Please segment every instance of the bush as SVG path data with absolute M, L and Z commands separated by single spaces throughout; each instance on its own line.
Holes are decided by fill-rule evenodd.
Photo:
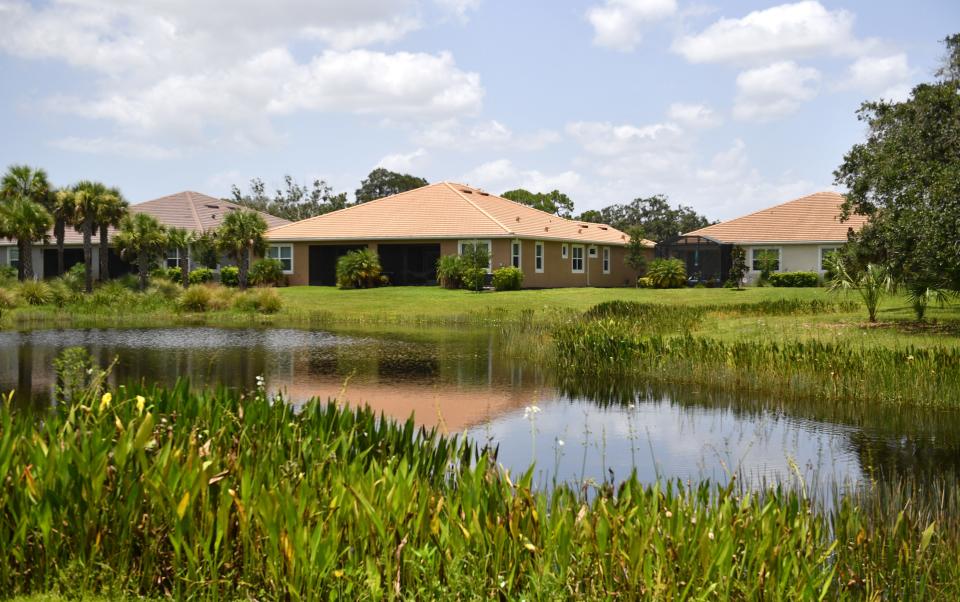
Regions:
M 27 280 L 19 284 L 19 295 L 24 301 L 30 305 L 38 306 L 48 304 L 52 302 L 53 298 L 49 284 L 42 281 Z
M 338 259 L 336 268 L 337 286 L 344 289 L 355 288 L 369 288 L 385 284 L 385 279 L 382 275 L 382 270 L 378 255 L 370 249 L 359 249 L 347 253 Z
M 63 307 L 73 302 L 77 298 L 77 293 L 66 283 L 64 279 L 56 279 L 49 283 L 51 295 L 51 302 L 58 307 Z
M 183 310 L 194 312 L 206 312 L 210 307 L 212 293 L 209 287 L 202 285 L 192 285 L 182 292 L 178 301 L 178 306 Z
M 214 273 L 211 269 L 204 267 L 194 269 L 190 272 L 188 277 L 190 285 L 194 285 L 206 283 L 212 281 L 214 277 Z
M 486 282 L 487 273 L 486 269 L 477 267 L 466 267 L 463 273 L 463 288 L 470 290 L 480 290 L 485 286 Z
M 81 262 L 74 265 L 65 272 L 59 279 L 61 281 L 74 292 L 82 292 L 85 288 L 85 265 Z
M 19 306 L 20 300 L 14 291 L 8 288 L 0 288 L 0 310 L 13 309 Z
M 462 287 L 464 274 L 466 267 L 462 258 L 458 255 L 448 255 L 440 257 L 437 261 L 437 276 L 438 284 L 444 288 L 451 289 L 458 289 Z
M 225 266 L 220 268 L 220 283 L 225 286 L 232 287 L 237 287 L 239 284 L 239 268 L 235 266 Z
M 687 279 L 687 275 L 685 265 L 683 261 L 679 259 L 656 259 L 649 264 L 646 277 L 653 288 L 679 288 L 685 286 Z
M 493 273 L 492 282 L 494 289 L 498 291 L 505 291 L 520 290 L 523 280 L 523 272 L 518 268 L 510 266 L 496 269 Z
M 148 290 L 148 294 L 156 295 L 167 300 L 175 300 L 180 294 L 183 289 L 178 280 L 155 279 Z
M 649 277 L 645 276 L 637 279 L 637 284 L 636 282 L 638 288 L 652 288 L 652 284 Z
M 819 285 L 820 281 L 819 275 L 815 272 L 806 272 L 799 271 L 795 272 L 789 272 L 771 273 L 769 277 L 770 284 L 775 287 L 815 287 Z
M 282 265 L 278 259 L 267 258 L 256 261 L 250 269 L 249 276 L 249 283 L 255 286 L 279 286 L 285 283 L 285 279 Z
M 14 282 L 18 276 L 17 269 L 11 266 L 0 266 L 0 284 L 8 284 Z
M 233 301 L 233 307 L 238 310 L 243 311 L 256 311 L 266 314 L 270 314 L 278 312 L 282 306 L 282 299 L 278 292 L 272 288 L 260 288 L 236 295 Z
M 170 281 L 176 283 L 182 283 L 182 268 L 178 266 L 176 267 L 172 267 L 165 270 L 165 278 Z
M 140 303 L 138 295 L 120 280 L 113 280 L 105 283 L 96 288 L 93 293 L 88 296 L 83 297 L 85 302 L 94 308 L 117 307 L 131 307 Z M 137 279 L 134 276 L 134 284 Z
M 209 310 L 223 310 L 228 309 L 234 303 L 234 299 L 237 294 L 236 289 L 214 284 L 208 284 L 207 287 L 211 295 L 209 305 Z

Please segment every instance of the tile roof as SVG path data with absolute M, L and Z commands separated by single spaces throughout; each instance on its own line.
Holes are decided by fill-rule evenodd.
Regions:
M 178 193 L 131 205 L 130 209 L 131 213 L 147 213 L 155 217 L 166 226 L 183 228 L 196 232 L 214 230 L 220 223 L 227 212 L 245 208 L 235 203 L 192 191 L 184 191 Z M 83 235 L 72 227 L 67 227 L 64 240 L 66 245 L 80 245 L 83 241 Z M 268 228 L 275 228 L 292 222 L 262 212 L 258 212 L 266 221 Z M 52 230 L 49 234 L 50 243 L 54 245 L 55 239 Z M 111 239 L 115 233 L 115 228 L 109 228 L 108 232 Z M 96 231 L 93 238 L 96 245 L 100 239 Z
M 759 243 L 846 242 L 848 229 L 858 230 L 866 223 L 866 216 L 853 215 L 846 221 L 840 222 L 840 209 L 845 197 L 837 192 L 828 192 L 815 193 L 741 217 L 702 228 L 685 234 L 689 236 L 701 236 L 725 243 Z
M 610 226 L 565 219 L 488 193 L 476 188 L 449 182 L 440 182 L 272 229 L 266 234 L 270 240 L 331 240 L 489 238 L 505 238 L 552 239 L 623 245 L 629 241 L 629 236 Z

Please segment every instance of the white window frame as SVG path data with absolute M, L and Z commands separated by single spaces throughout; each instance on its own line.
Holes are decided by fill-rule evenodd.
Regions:
M 602 257 L 602 270 L 603 274 L 611 274 L 610 266 L 611 267 L 610 263 L 611 255 L 610 247 L 603 247 L 601 255 Z
M 821 274 L 827 271 L 823 266 L 825 252 L 838 252 L 842 249 L 842 245 L 822 245 L 819 248 L 818 256 L 819 254 L 819 261 L 817 269 Z
M 168 249 L 166 254 L 165 263 L 167 268 L 180 267 L 180 248 L 174 248 L 172 249 Z M 171 260 L 174 260 L 175 264 L 171 265 Z
M 571 269 L 572 273 L 584 273 L 585 271 L 586 254 L 584 245 L 578 245 L 572 245 L 571 258 Z M 579 258 L 580 264 L 580 269 L 576 269 L 576 263 Z M 580 256 L 578 259 L 576 251 L 580 250 Z
M 755 269 L 754 267 L 756 259 L 756 253 L 759 251 L 777 251 L 777 267 L 773 272 L 778 272 L 782 271 L 783 265 L 783 258 L 782 247 L 775 247 L 763 246 L 761 247 L 752 247 L 750 251 L 750 270 L 754 273 L 758 273 L 762 270 Z
M 569 256 L 569 247 L 567 243 L 563 243 L 561 246 L 561 255 L 562 259 L 567 259 Z
M 480 245 L 485 245 L 488 251 L 488 261 L 487 272 L 492 274 L 493 256 L 493 252 L 492 241 L 489 239 L 466 239 L 462 240 L 458 240 L 457 248 L 458 250 L 458 255 L 463 255 L 464 246 L 477 244 Z
M 511 241 L 511 266 L 522 270 L 522 240 L 516 239 Z
M 597 248 L 595 245 L 590 245 L 588 248 L 588 257 L 591 258 L 596 258 L 598 257 L 598 253 Z
M 19 268 L 20 255 L 20 251 L 19 247 L 15 246 L 8 246 L 7 249 L 6 260 L 6 264 L 10 267 Z
M 294 250 L 292 244 L 271 244 L 268 248 L 264 258 L 277 259 L 283 266 L 283 259 L 280 255 L 280 249 L 284 248 L 289 249 L 290 253 L 289 262 L 290 260 L 290 270 L 283 269 L 283 274 L 288 275 L 293 274 L 294 270 Z M 272 256 L 271 253 L 276 249 L 277 251 L 277 256 Z
M 544 259 L 544 242 L 540 241 L 535 241 L 535 273 L 544 273 L 544 266 L 545 268 Z

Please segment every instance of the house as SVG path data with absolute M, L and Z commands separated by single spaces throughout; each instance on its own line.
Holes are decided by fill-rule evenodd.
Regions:
M 148 213 L 168 227 L 180 227 L 196 233 L 211 231 L 217 228 L 226 213 L 245 208 L 240 205 L 196 192 L 186 191 L 129 206 L 131 213 Z M 57 276 L 57 256 L 56 241 L 51 230 L 46 244 L 35 243 L 33 261 L 35 276 L 39 278 Z M 67 227 L 64 241 L 64 263 L 66 269 L 83 262 L 83 235 L 71 227 Z M 0 238 L 0 265 L 17 266 L 18 252 L 15 241 Z M 113 276 L 129 273 L 133 269 L 131 264 L 120 258 L 111 248 L 108 260 L 108 272 Z M 93 258 L 94 276 L 99 278 L 99 234 L 95 233 L 93 239 Z M 270 229 L 285 225 L 290 221 L 264 213 L 260 213 Z M 178 252 L 174 249 L 169 252 L 165 263 L 171 267 L 178 265 Z M 116 230 L 110 228 L 107 235 L 112 240 Z
M 744 248 L 748 269 L 748 280 L 754 280 L 759 274 L 763 257 L 771 258 L 775 271 L 801 271 L 824 272 L 824 260 L 828 253 L 838 250 L 848 239 L 848 232 L 858 230 L 867 222 L 864 216 L 852 215 L 847 221 L 841 221 L 841 207 L 845 196 L 835 192 L 818 192 L 737 218 L 693 231 L 657 244 L 657 256 L 683 259 L 692 278 L 722 282 L 727 280 L 733 246 Z
M 523 286 L 531 288 L 589 286 L 609 287 L 633 284 L 637 275 L 624 261 L 629 235 L 606 225 L 565 219 L 462 184 L 441 182 L 272 229 L 265 235 L 270 243 L 269 256 L 281 260 L 291 285 L 335 285 L 336 259 L 353 249 L 368 248 L 377 252 L 384 272 L 394 285 L 436 284 L 436 262 L 442 255 L 456 255 L 473 245 L 485 247 L 490 255 L 489 270 L 512 265 L 524 272 Z M 652 259 L 653 242 L 644 241 Z

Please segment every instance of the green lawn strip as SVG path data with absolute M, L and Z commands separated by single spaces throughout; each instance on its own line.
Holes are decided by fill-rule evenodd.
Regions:
M 706 598 L 729 599 L 955 599 L 960 593 L 960 541 L 956 495 L 915 497 L 913 483 L 878 484 L 854 497 L 835 497 L 830 510 L 790 486 L 747 493 L 737 487 L 667 483 L 644 485 L 632 477 L 619 486 L 593 485 L 587 498 L 578 486 L 532 489 L 533 470 L 509 476 L 471 442 L 417 430 L 413 424 L 380 419 L 371 412 L 312 401 L 299 411 L 258 394 L 244 397 L 228 391 L 196 394 L 181 385 L 172 389 L 117 389 L 107 401 L 97 395 L 62 404 L 41 419 L 0 406 L 0 479 L 15 479 L 17 486 L 0 489 L 0 540 L 6 559 L 0 566 L 0 586 L 7 596 L 57 591 L 73 599 L 83 594 L 214 599 L 655 599 Z

